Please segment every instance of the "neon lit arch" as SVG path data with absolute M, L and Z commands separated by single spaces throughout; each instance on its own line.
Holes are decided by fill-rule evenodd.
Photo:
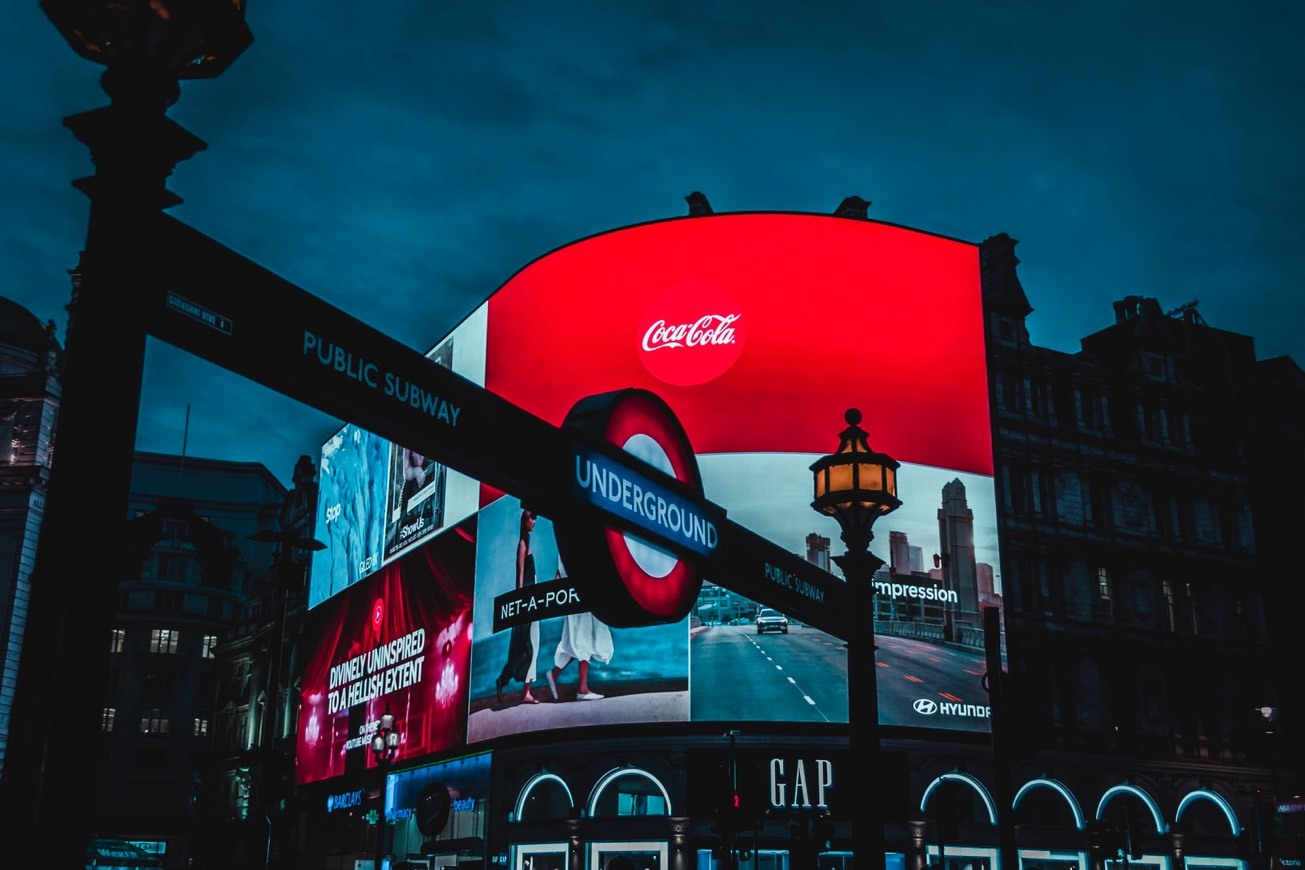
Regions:
M 1221 795 L 1206 789 L 1196 789 L 1184 796 L 1180 802 L 1175 814 L 1175 821 L 1180 820 L 1184 812 L 1195 801 L 1203 799 L 1215 803 L 1223 813 L 1229 824 L 1231 835 L 1237 837 L 1242 833 L 1242 829 L 1235 813 L 1231 806 Z
M 1163 834 L 1168 832 L 1168 826 L 1165 822 L 1157 804 L 1144 790 L 1130 784 L 1122 784 L 1111 787 L 1103 794 L 1095 813 L 1095 818 L 1101 820 L 1104 810 L 1109 801 L 1120 794 L 1127 793 L 1135 796 L 1143 802 L 1151 813 L 1156 832 Z
M 606 788 L 619 779 L 626 776 L 636 776 L 644 778 L 656 785 L 665 803 L 667 816 L 672 815 L 672 804 L 668 793 L 665 787 L 658 778 L 645 770 L 635 767 L 618 767 L 609 771 L 600 778 L 594 786 L 587 802 L 587 813 L 590 817 L 594 815 L 598 802 Z
M 997 825 L 997 814 L 994 802 L 986 788 L 975 778 L 967 774 L 954 772 L 944 774 L 935 779 L 926 789 L 921 799 L 920 808 L 921 812 L 925 811 L 934 791 L 944 782 L 948 781 L 964 783 L 974 790 L 981 798 L 988 814 L 988 820 L 990 824 Z
M 1083 830 L 1086 824 L 1080 805 L 1068 788 L 1058 781 L 1046 778 L 1038 778 L 1027 782 L 1018 790 L 1012 802 L 1012 808 L 1017 810 L 1024 796 L 1036 788 L 1049 788 L 1061 796 L 1071 809 L 1076 829 Z
M 546 782 L 556 782 L 561 786 L 566 795 L 569 804 L 574 807 L 574 799 L 567 783 L 558 775 L 550 773 L 539 773 L 534 776 L 522 787 L 514 807 L 514 818 L 518 820 L 522 819 L 527 799 L 535 788 Z

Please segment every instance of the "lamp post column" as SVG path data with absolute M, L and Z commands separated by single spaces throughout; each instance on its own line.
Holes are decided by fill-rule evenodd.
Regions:
M 852 761 L 851 791 L 866 809 L 853 816 L 853 853 L 856 870 L 883 870 L 885 863 L 883 780 L 880 767 L 875 632 L 874 574 L 885 562 L 869 552 L 875 520 L 902 505 L 896 495 L 898 462 L 887 455 L 870 449 L 867 432 L 859 426 L 863 414 L 853 407 L 843 415 L 848 427 L 841 432 L 838 451 L 818 459 L 811 466 L 814 487 L 812 509 L 838 521 L 847 552 L 834 558 L 845 576 L 850 594 L 852 612 L 851 630 L 847 632 L 849 728 L 849 749 Z
M 852 837 L 855 866 L 860 870 L 884 870 L 884 828 L 880 780 L 877 681 L 875 652 L 873 575 L 884 563 L 866 549 L 856 550 L 850 548 L 846 554 L 832 557 L 845 575 L 854 603 L 855 623 L 861 630 L 848 639 L 849 747 L 852 764 L 852 781 L 855 792 L 863 807 L 853 818 Z
M 173 167 L 205 146 L 164 115 L 176 92 L 176 80 L 135 70 L 104 76 L 112 105 L 68 118 L 64 123 L 90 150 L 97 173 L 75 184 L 92 199 L 86 244 L 70 301 L 58 432 L 34 573 L 14 708 L 29 714 L 14 717 L 10 744 L 23 752 L 8 754 L 1 791 L 6 821 L 42 845 L 49 866 L 79 866 L 84 863 L 92 816 L 99 727 L 107 685 L 110 633 L 118 604 L 117 583 L 123 569 L 123 524 L 127 516 L 146 340 L 136 302 L 154 279 L 151 250 L 162 208 L 177 201 L 164 187 Z M 96 567 L 87 569 L 87 553 L 96 555 Z M 90 794 L 90 804 L 73 800 Z M 30 715 L 42 710 L 60 715 Z
M 395 719 L 388 709 L 381 717 L 371 745 L 377 764 L 380 781 L 380 806 L 377 821 L 374 870 L 381 870 L 384 856 L 384 836 L 387 825 L 386 813 L 387 805 L 387 772 L 397 755 L 400 738 L 395 726 Z

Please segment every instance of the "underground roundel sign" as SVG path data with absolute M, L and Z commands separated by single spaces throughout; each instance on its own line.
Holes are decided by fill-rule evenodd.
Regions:
M 569 578 L 579 587 L 596 617 L 617 628 L 679 621 L 687 615 L 697 599 L 702 580 L 701 564 L 715 555 L 723 512 L 705 502 L 696 458 L 684 430 L 665 402 L 649 391 L 631 388 L 584 398 L 569 411 L 563 426 L 624 451 L 667 475 L 667 479 L 640 473 L 610 456 L 614 451 L 575 447 L 573 485 L 581 497 L 611 516 L 613 520 L 571 520 L 557 524 L 558 547 Z

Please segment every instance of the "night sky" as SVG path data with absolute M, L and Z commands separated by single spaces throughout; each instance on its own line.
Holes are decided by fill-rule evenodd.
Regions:
M 169 187 L 184 200 L 171 214 L 411 347 L 425 351 L 523 265 L 568 242 L 616 227 L 686 214 L 685 195 L 701 190 L 717 212 L 771 210 L 830 213 L 849 195 L 873 201 L 869 217 L 975 243 L 1003 231 L 1019 240 L 1020 276 L 1035 309 L 1028 322 L 1035 343 L 1073 353 L 1080 338 L 1112 323 L 1111 302 L 1130 294 L 1156 297 L 1166 311 L 1193 300 L 1210 326 L 1252 335 L 1260 358 L 1287 355 L 1305 363 L 1305 160 L 1305 4 L 1297 2 L 912 3 L 792 2 L 453 3 L 395 0 L 377 4 L 248 0 L 254 44 L 220 78 L 185 82 L 170 116 L 209 146 L 176 170 Z M 0 62 L 1 292 L 65 332 L 69 277 L 85 238 L 88 203 L 70 184 L 94 170 L 84 149 L 62 125 L 63 117 L 105 105 L 99 66 L 75 56 L 33 0 L 8 4 Z M 144 450 L 262 463 L 285 482 L 300 454 L 312 454 L 341 422 L 151 340 L 137 447 Z

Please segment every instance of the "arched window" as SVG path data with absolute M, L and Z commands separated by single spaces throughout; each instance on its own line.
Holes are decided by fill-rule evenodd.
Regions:
M 1179 805 L 1175 815 L 1176 826 L 1184 833 L 1207 837 L 1229 836 L 1236 837 L 1241 834 L 1241 826 L 1231 806 L 1222 796 L 1206 789 L 1197 789 L 1184 796 Z
M 570 814 L 574 802 L 570 791 L 565 782 L 555 774 L 542 773 L 535 776 L 522 788 L 514 813 L 517 821 L 528 822 L 563 819 Z
M 1016 823 L 1049 826 L 1072 827 L 1081 831 L 1085 826 L 1085 821 L 1081 808 L 1069 789 L 1056 780 L 1042 778 L 1028 781 L 1017 792 L 1012 802 Z
M 648 772 L 637 768 L 617 768 L 604 775 L 595 785 L 588 803 L 588 814 L 592 817 L 637 816 L 665 816 L 671 813 L 669 794 L 661 782 Z

